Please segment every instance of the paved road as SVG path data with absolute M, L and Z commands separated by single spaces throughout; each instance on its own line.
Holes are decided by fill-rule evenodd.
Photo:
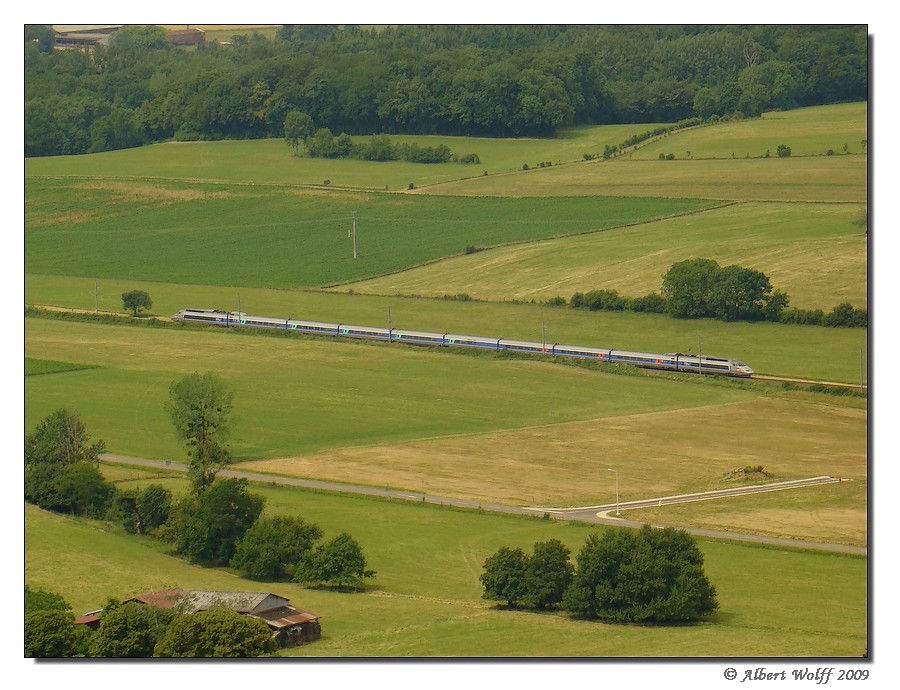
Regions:
M 317 480 L 288 477 L 223 468 L 218 474 L 225 477 L 245 478 L 249 481 L 346 493 L 367 495 L 502 513 L 533 516 L 544 515 L 555 520 L 576 520 L 584 522 L 635 528 L 640 528 L 645 523 L 611 516 L 617 509 L 616 504 L 570 508 L 521 507 L 429 495 L 424 493 Z M 723 490 L 618 503 L 618 509 L 657 506 L 683 502 L 713 499 L 758 492 L 789 489 L 818 484 L 842 481 L 831 477 L 818 477 L 808 479 Z M 696 536 L 854 554 L 867 555 L 867 548 L 833 544 L 695 528 L 685 528 L 685 531 Z M 155 460 L 106 453 L 99 457 L 108 462 L 167 469 L 184 472 L 188 469 L 187 465 L 171 461 Z

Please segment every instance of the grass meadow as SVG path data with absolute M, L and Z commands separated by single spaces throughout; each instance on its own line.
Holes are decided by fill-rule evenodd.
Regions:
M 466 196 L 543 197 L 565 194 L 569 196 L 619 196 L 644 197 L 651 193 L 657 197 L 682 198 L 688 190 L 691 197 L 718 200 L 755 201 L 842 202 L 863 203 L 867 201 L 868 159 L 863 155 L 776 158 L 643 160 L 616 159 L 611 161 L 590 161 L 529 171 L 513 175 L 491 175 L 422 188 L 414 193 Z
M 410 184 L 418 187 L 491 174 L 521 171 L 524 165 L 535 168 L 540 162 L 556 164 L 584 160 L 584 153 L 595 154 L 657 124 L 576 127 L 563 129 L 557 137 L 538 139 L 505 139 L 428 136 L 390 136 L 395 143 L 414 142 L 424 146 L 446 145 L 457 155 L 478 154 L 480 164 L 416 164 L 399 161 L 379 162 L 315 159 L 295 155 L 282 139 L 214 142 L 170 142 L 133 149 L 99 153 L 88 156 L 67 156 L 27 159 L 26 176 L 162 179 L 190 180 L 196 182 L 226 182 L 349 187 L 382 191 L 406 191 Z M 368 137 L 361 136 L 353 140 L 365 141 Z
M 338 193 L 253 187 L 194 186 L 183 183 L 151 183 L 40 179 L 26 182 L 26 263 L 29 274 L 68 275 L 210 285 L 283 288 L 311 287 L 375 276 L 464 252 L 466 248 L 545 238 L 641 222 L 706 207 L 710 203 L 688 199 L 556 199 L 551 201 L 528 199 L 474 199 L 461 204 L 458 199 L 358 193 Z M 357 215 L 358 259 L 354 259 L 350 233 L 354 211 Z
M 736 467 L 761 465 L 779 479 L 827 475 L 866 480 L 866 401 L 791 392 L 756 384 L 645 376 L 624 376 L 539 361 L 458 355 L 448 352 L 345 341 L 254 336 L 209 330 L 158 329 L 34 319 L 27 322 L 27 356 L 95 368 L 27 378 L 26 423 L 29 427 L 58 407 L 74 407 L 111 452 L 142 457 L 185 459 L 164 409 L 169 384 L 188 372 L 212 370 L 227 380 L 236 395 L 232 452 L 248 469 L 290 476 L 318 478 L 517 505 L 586 505 L 613 502 L 615 486 L 605 475 L 595 480 L 597 463 L 618 467 L 627 481 L 625 496 L 649 497 L 727 487 L 724 477 Z M 845 541 L 858 542 L 859 520 L 865 521 L 865 496 L 845 491 L 846 510 L 856 512 L 855 527 L 834 526 Z M 805 537 L 789 519 L 773 528 L 788 536 Z M 791 514 L 793 494 L 784 493 L 781 506 Z
M 668 627 L 613 625 L 576 620 L 559 613 L 541 614 L 502 610 L 481 599 L 478 579 L 484 559 L 502 545 L 531 549 L 534 543 L 556 537 L 576 552 L 590 532 L 601 528 L 378 500 L 256 485 L 251 489 L 265 496 L 269 514 L 299 514 L 321 525 L 327 537 L 346 529 L 362 543 L 369 565 L 378 575 L 365 593 L 345 594 L 266 582 L 261 588 L 289 597 L 295 605 L 321 615 L 324 638 L 313 644 L 279 653 L 285 655 L 318 657 L 728 657 L 739 648 L 741 656 L 860 656 L 866 646 L 866 559 L 700 540 L 708 576 L 717 588 L 721 611 L 698 625 Z M 222 569 L 204 569 L 168 555 L 165 546 L 151 539 L 124 535 L 116 528 L 26 508 L 26 574 L 32 586 L 61 590 L 78 613 L 97 608 L 110 596 L 124 597 L 168 587 L 258 590 L 261 585 Z M 121 484 L 157 482 L 179 491 L 185 481 L 131 471 Z M 68 573 L 62 584 L 59 572 Z
M 25 162 L 25 304 L 122 314 L 121 293 L 142 288 L 154 299 L 150 316 L 166 319 L 182 307 L 240 309 L 252 314 L 663 352 L 696 352 L 744 359 L 759 373 L 858 384 L 869 333 L 863 329 L 674 320 L 660 315 L 579 311 L 539 304 L 545 298 L 607 287 L 633 297 L 658 289 L 669 263 L 699 255 L 760 269 L 798 306 L 828 309 L 844 300 L 863 307 L 867 299 L 866 240 L 853 222 L 866 206 L 868 162 L 858 143 L 865 137 L 866 107 L 859 105 L 812 109 L 678 132 L 612 161 L 583 159 L 654 125 L 571 128 L 552 139 L 499 140 L 431 137 L 395 137 L 480 155 L 480 166 L 330 161 L 294 157 L 283 140 L 166 144 L 86 156 L 30 159 Z M 868 544 L 867 400 L 785 390 L 773 384 L 615 372 L 548 362 L 325 339 L 271 336 L 191 327 L 110 324 L 66 316 L 25 319 L 25 431 L 60 406 L 79 410 L 92 436 L 122 455 L 185 459 L 163 407 L 171 382 L 192 371 L 218 372 L 236 392 L 231 451 L 247 469 L 518 504 L 569 505 L 612 502 L 616 489 L 604 467 L 619 467 L 623 499 L 730 486 L 724 475 L 737 467 L 761 464 L 773 479 L 831 474 L 853 480 L 815 489 L 635 512 L 636 519 L 859 545 Z M 357 595 L 249 582 L 226 570 L 203 569 L 168 555 L 165 546 L 106 525 L 25 508 L 27 582 L 62 593 L 80 614 L 114 597 L 173 586 L 218 589 L 270 589 L 323 616 L 324 639 L 288 655 L 349 657 L 861 656 L 867 645 L 867 559 L 701 540 L 709 575 L 719 591 L 721 611 L 702 624 L 676 627 L 612 626 L 573 620 L 564 615 L 503 611 L 480 599 L 478 577 L 484 558 L 502 545 L 527 547 L 555 536 L 576 550 L 593 527 L 266 486 L 257 486 L 271 512 L 304 514 L 331 534 L 345 528 L 360 540 L 378 577 L 374 587 Z M 122 485 L 158 481 L 182 492 L 184 479 L 106 464 L 103 471 Z M 781 143 L 793 147 L 792 158 L 763 157 Z M 354 261 L 349 231 L 356 211 L 359 258 Z
M 28 357 L 100 367 L 53 376 L 30 377 L 27 383 L 26 424 L 30 427 L 58 407 L 67 404 L 80 409 L 89 428 L 101 433 L 111 451 L 158 458 L 183 455 L 163 408 L 171 381 L 190 372 L 211 370 L 226 379 L 236 392 L 234 452 L 239 459 L 293 455 L 349 446 L 490 431 L 705 405 L 712 401 L 731 402 L 752 396 L 739 388 L 690 386 L 652 377 L 636 379 L 540 362 L 449 355 L 429 350 L 344 341 L 240 336 L 218 332 L 136 328 L 28 319 L 26 349 Z
M 679 320 L 660 315 L 629 312 L 592 312 L 540 305 L 412 298 L 319 292 L 214 287 L 127 281 L 41 276 L 27 276 L 26 293 L 28 303 L 91 311 L 99 304 L 100 311 L 121 312 L 121 293 L 135 288 L 148 291 L 154 302 L 152 313 L 166 319 L 184 307 L 232 309 L 242 308 L 246 313 L 330 322 L 401 328 L 539 341 L 655 352 L 703 352 L 707 354 L 734 357 L 748 362 L 757 372 L 772 375 L 855 384 L 860 383 L 860 352 L 867 366 L 868 337 L 867 330 L 763 323 L 727 323 L 711 319 Z
M 507 299 L 544 301 L 555 296 L 571 297 L 575 292 L 609 288 L 631 297 L 661 291 L 662 277 L 673 263 L 700 256 L 718 261 L 723 266 L 736 264 L 760 270 L 770 277 L 773 287 L 789 294 L 791 306 L 828 310 L 845 301 L 861 307 L 867 304 L 867 236 L 855 222 L 866 207 L 862 205 L 745 203 L 607 231 L 514 245 L 454 258 L 338 288 L 362 293 L 434 296 L 464 293 L 478 299 L 497 301 Z
M 867 103 L 847 103 L 821 107 L 801 108 L 789 111 L 765 113 L 760 119 L 741 120 L 681 131 L 638 148 L 625 155 L 630 159 L 658 159 L 659 154 L 673 153 L 677 159 L 696 159 L 709 158 L 728 159 L 765 157 L 767 151 L 771 157 L 776 157 L 778 145 L 790 146 L 792 156 L 822 156 L 831 151 L 836 155 L 867 153 L 867 129 L 868 107 Z

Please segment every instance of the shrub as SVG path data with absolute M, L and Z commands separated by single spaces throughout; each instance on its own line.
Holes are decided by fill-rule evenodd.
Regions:
M 26 465 L 25 476 L 24 495 L 26 500 L 42 508 L 58 512 L 68 512 L 79 516 L 103 517 L 107 512 L 116 490 L 114 486 L 106 481 L 98 469 L 91 463 L 80 461 L 70 465 L 36 464 Z
M 779 158 L 790 157 L 791 153 L 791 148 L 787 146 L 782 144 L 783 145 L 778 145 L 776 152 Z
M 824 314 L 823 310 L 819 309 L 810 310 L 797 308 L 793 308 L 789 310 L 785 310 L 780 314 L 779 321 L 783 323 L 789 323 L 809 325 L 819 325 L 823 324 Z
M 652 293 L 642 297 L 633 298 L 628 301 L 628 308 L 633 311 L 637 312 L 664 313 L 666 308 L 666 300 L 660 295 L 656 293 Z
M 867 309 L 860 309 L 854 308 L 850 303 L 843 303 L 833 308 L 832 312 L 824 316 L 822 323 L 826 326 L 835 327 L 867 327 L 868 323 L 868 316 Z

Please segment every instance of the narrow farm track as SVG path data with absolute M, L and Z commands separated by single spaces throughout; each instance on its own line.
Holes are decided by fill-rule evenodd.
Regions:
M 484 511 L 528 516 L 545 515 L 550 519 L 579 521 L 621 527 L 640 528 L 644 523 L 606 516 L 608 512 L 616 510 L 616 504 L 571 509 L 522 507 L 430 495 L 420 492 L 298 478 L 226 469 L 219 472 L 222 477 L 244 478 L 250 481 L 285 486 L 292 486 L 333 492 L 358 494 Z M 684 531 L 697 536 L 778 546 L 862 555 L 867 555 L 867 548 L 766 536 L 685 527 Z M 619 504 L 619 510 L 624 506 L 640 507 L 663 500 L 668 503 L 689 500 L 710 500 L 731 495 L 743 495 L 747 493 L 789 489 L 841 480 L 829 477 L 819 477 L 795 482 L 783 482 L 776 485 L 760 485 L 719 492 L 715 491 L 689 495 L 631 502 L 642 505 Z M 182 463 L 133 457 L 107 453 L 100 456 L 101 460 L 111 463 L 166 469 L 187 473 L 188 466 Z

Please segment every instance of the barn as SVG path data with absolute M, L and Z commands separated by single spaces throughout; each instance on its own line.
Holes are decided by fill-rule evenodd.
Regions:
M 191 590 L 173 588 L 135 596 L 125 602 L 129 602 L 172 609 L 181 614 L 192 614 L 200 611 L 216 609 L 227 609 L 265 621 L 280 647 L 289 647 L 319 639 L 321 631 L 318 615 L 293 607 L 288 599 L 268 592 Z M 79 618 L 74 622 L 93 626 L 99 625 L 100 612 L 92 612 Z

